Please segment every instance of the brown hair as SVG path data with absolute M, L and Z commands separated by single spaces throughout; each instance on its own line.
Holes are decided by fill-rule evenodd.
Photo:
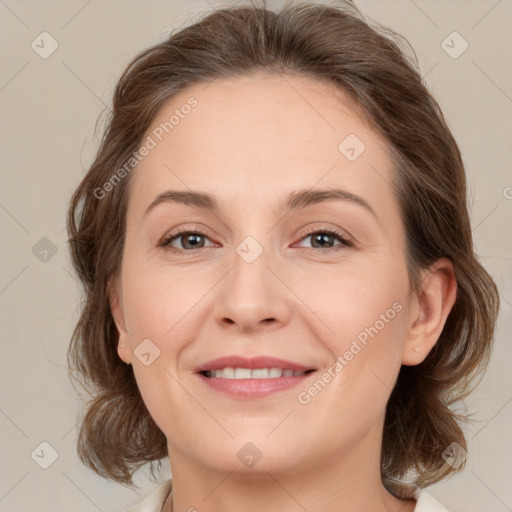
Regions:
M 453 441 L 466 448 L 465 438 L 457 420 L 468 419 L 449 407 L 472 390 L 473 378 L 482 373 L 488 363 L 499 303 L 496 285 L 475 257 L 466 194 L 465 172 L 460 151 L 438 105 L 422 81 L 414 51 L 408 57 L 402 36 L 367 20 L 351 2 L 328 5 L 290 1 L 276 13 L 263 4 L 219 9 L 139 54 L 126 68 L 114 91 L 113 107 L 95 160 L 70 201 L 68 216 L 69 243 L 74 267 L 85 288 L 85 303 L 71 340 L 68 355 L 71 376 L 93 395 L 80 422 L 78 451 L 82 461 L 100 475 L 133 486 L 132 473 L 149 461 L 152 472 L 167 454 L 166 438 L 149 414 L 139 392 L 131 366 L 124 365 L 117 353 L 118 333 L 110 310 L 108 280 L 119 276 L 122 258 L 130 175 L 118 181 L 101 199 L 96 192 L 108 181 L 113 171 L 122 167 L 133 155 L 163 102 L 190 85 L 223 77 L 248 75 L 259 70 L 305 74 L 344 90 L 358 103 L 372 127 L 388 142 L 395 169 L 395 191 L 406 230 L 408 268 L 412 290 L 419 290 L 418 273 L 443 256 L 454 262 L 458 297 L 437 343 L 422 364 L 402 367 L 387 406 L 383 437 L 381 464 L 383 484 L 398 497 L 411 497 L 411 489 L 393 484 L 414 472 L 414 484 L 424 487 L 463 467 L 451 468 L 440 455 Z

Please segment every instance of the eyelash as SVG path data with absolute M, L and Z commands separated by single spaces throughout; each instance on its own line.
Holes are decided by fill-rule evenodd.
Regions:
M 158 245 L 174 253 L 190 253 L 203 250 L 209 247 L 203 247 L 196 249 L 191 249 L 189 250 L 176 248 L 170 245 L 172 241 L 179 238 L 184 235 L 199 235 L 208 238 L 204 233 L 196 230 L 184 230 L 174 233 L 163 239 Z M 336 246 L 325 249 L 310 248 L 308 249 L 317 250 L 324 252 L 338 251 L 347 247 L 352 247 L 353 243 L 336 230 L 330 229 L 317 229 L 307 233 L 299 240 L 302 240 L 316 234 L 326 234 L 336 238 L 342 243 Z

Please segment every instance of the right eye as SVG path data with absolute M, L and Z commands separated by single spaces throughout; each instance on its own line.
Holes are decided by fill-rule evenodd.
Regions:
M 193 250 L 199 250 L 205 248 L 204 243 L 204 239 L 209 240 L 207 236 L 199 231 L 191 230 L 183 230 L 179 232 L 171 234 L 162 240 L 159 245 L 172 252 L 184 252 L 182 251 L 190 252 Z M 180 245 L 183 247 L 175 247 L 173 244 L 174 241 L 178 241 L 181 240 Z

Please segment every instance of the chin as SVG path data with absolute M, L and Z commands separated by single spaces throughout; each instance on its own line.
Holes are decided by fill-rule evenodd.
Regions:
M 287 444 L 278 439 L 272 440 L 265 438 L 270 431 L 266 430 L 264 434 L 257 436 L 238 436 L 223 443 L 212 440 L 210 446 L 198 454 L 198 458 L 202 458 L 205 464 L 218 471 L 235 473 L 246 476 L 251 474 L 257 476 L 268 478 L 268 474 L 289 473 L 296 471 L 306 463 L 303 452 L 297 449 L 298 443 L 291 438 Z M 205 454 L 209 455 L 206 461 Z

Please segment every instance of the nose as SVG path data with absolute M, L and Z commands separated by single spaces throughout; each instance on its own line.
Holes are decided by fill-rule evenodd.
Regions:
M 222 280 L 219 284 L 215 307 L 215 319 L 225 328 L 229 328 L 246 333 L 278 328 L 289 322 L 291 315 L 291 302 L 293 295 L 284 284 L 286 281 L 276 260 L 269 257 L 267 249 L 260 252 L 262 248 L 249 240 L 248 245 L 241 244 L 234 255 L 232 269 Z

